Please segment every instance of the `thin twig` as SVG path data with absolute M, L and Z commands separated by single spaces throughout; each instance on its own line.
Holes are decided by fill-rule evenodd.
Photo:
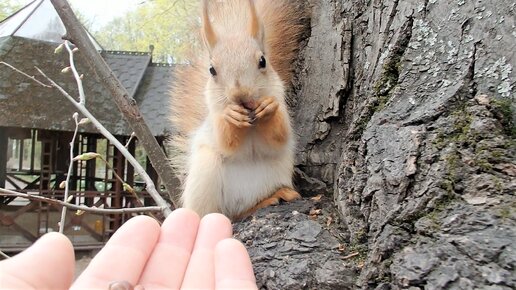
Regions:
M 13 196 L 27 199 L 37 201 L 44 202 L 52 204 L 60 205 L 72 210 L 78 210 L 86 212 L 101 214 L 118 214 L 135 213 L 152 212 L 156 212 L 163 211 L 163 207 L 157 206 L 144 207 L 134 208 L 106 209 L 98 208 L 94 208 L 86 206 L 80 206 L 72 204 L 62 201 L 54 199 L 44 197 L 37 195 L 28 194 L 0 188 L 0 196 Z
M 49 77 L 39 68 L 35 67 L 41 75 L 47 79 L 51 83 L 51 87 L 53 87 L 60 91 L 86 118 L 88 118 L 104 137 L 110 141 L 121 153 L 134 168 L 137 173 L 143 178 L 146 184 L 146 190 L 160 208 L 162 208 L 164 216 L 167 217 L 172 211 L 166 202 L 157 191 L 153 181 L 152 180 L 143 168 L 138 162 L 118 140 L 94 117 L 84 105 L 77 101 L 60 86 Z M 35 81 L 39 84 L 45 87 L 50 87 L 25 73 L 6 63 L 0 62 L 5 65 L 31 79 Z
M 354 252 L 350 254 L 343 257 L 341 258 L 345 260 L 356 256 L 359 255 L 359 252 Z
M 136 136 L 135 132 L 132 132 L 130 136 L 130 137 L 126 143 L 125 147 L 128 148 L 131 142 L 134 138 Z
M 11 257 L 6 254 L 2 251 L 0 251 L 0 256 L 4 257 L 6 259 L 10 259 Z
M 98 157 L 98 158 L 103 161 L 108 168 L 109 169 L 111 170 L 116 179 L 122 183 L 123 184 L 126 182 L 117 174 L 115 170 L 112 166 L 106 159 L 101 156 Z
M 116 172 L 114 168 L 112 166 L 106 159 L 101 156 L 97 157 L 102 160 L 106 165 L 113 173 L 113 174 L 118 181 L 123 184 L 124 188 L 124 190 L 128 191 L 134 197 L 136 205 L 139 207 L 143 207 L 144 206 L 140 200 L 140 198 L 136 192 L 135 190 L 130 187 L 130 190 L 126 190 L 125 186 L 128 185 Z M 155 216 L 151 214 L 150 213 L 151 216 L 157 220 L 159 219 Z
M 64 24 L 66 28 L 66 38 L 72 40 L 73 44 L 77 46 L 84 57 L 90 68 L 98 76 L 100 81 L 111 94 L 116 105 L 127 121 L 129 125 L 136 134 L 140 141 L 167 191 L 173 205 L 175 206 L 178 198 L 175 194 L 179 192 L 180 182 L 175 174 L 173 169 L 164 152 L 160 147 L 156 138 L 152 133 L 144 119 L 139 109 L 137 104 L 126 89 L 120 82 L 95 47 L 82 25 L 81 25 L 69 4 L 67 0 L 50 0 Z M 165 215 L 172 211 L 170 209 Z
M 65 190 L 63 200 L 64 202 L 68 202 L 69 188 L 70 179 L 72 172 L 73 167 L 74 149 L 75 140 L 78 132 L 79 126 L 78 114 L 76 111 L 73 115 L 73 118 L 75 122 L 75 130 L 72 139 L 70 143 L 70 162 L 67 174 L 65 186 Z M 59 225 L 59 231 L 60 233 L 64 233 L 65 222 L 66 218 L 66 212 L 67 208 L 63 206 L 61 214 L 61 219 Z
M 45 84 L 38 80 L 33 76 L 31 76 L 20 70 L 5 62 L 1 61 L 0 64 L 2 64 L 21 74 L 37 83 L 43 87 L 52 88 L 52 86 Z
M 69 54 L 69 58 L 70 66 L 77 83 L 79 94 L 79 100 L 80 104 L 85 105 L 85 95 L 81 78 L 80 78 L 79 74 L 76 69 L 74 61 L 74 51 L 71 49 L 70 44 L 68 40 L 65 40 L 64 45 L 66 48 Z
M 75 101 L 73 97 L 70 95 L 60 86 L 50 78 L 40 69 L 36 67 L 39 73 L 49 81 L 53 87 L 60 91 L 82 114 L 89 119 L 98 130 L 104 136 L 116 147 L 129 162 L 144 180 L 146 184 L 146 189 L 158 206 L 162 208 L 164 216 L 167 217 L 172 211 L 169 207 L 166 202 L 157 191 L 155 186 L 152 180 L 143 168 L 137 161 L 119 141 L 93 116 L 85 106 Z

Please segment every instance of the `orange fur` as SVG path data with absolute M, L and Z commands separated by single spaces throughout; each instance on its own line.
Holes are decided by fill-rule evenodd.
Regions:
M 247 128 L 239 128 L 225 120 L 222 116 L 219 116 L 216 121 L 216 125 L 218 137 L 219 144 L 221 145 L 223 151 L 227 154 L 235 152 L 243 142 L 248 130 Z
M 286 123 L 286 119 L 283 111 L 276 109 L 269 118 L 265 119 L 258 123 L 257 129 L 260 134 L 268 144 L 275 147 L 279 147 L 283 145 L 288 141 L 288 137 L 289 133 L 287 129 Z
M 174 129 L 172 143 L 172 163 L 181 178 L 186 175 L 186 153 L 189 145 L 188 141 L 191 135 L 201 124 L 208 114 L 208 110 L 204 101 L 204 92 L 206 83 L 210 76 L 208 70 L 210 63 L 207 50 L 197 51 L 193 49 L 192 54 L 192 61 L 190 65 L 178 65 L 175 70 L 175 75 L 172 81 L 171 92 L 171 119 Z M 299 0 L 254 0 L 256 13 L 262 26 L 265 53 L 283 83 L 289 86 L 291 82 L 293 68 L 291 64 L 295 62 L 301 37 L 308 23 L 307 14 Z M 229 1 L 212 1 L 208 3 L 210 11 L 217 12 L 217 5 L 226 5 Z M 247 7 L 248 4 L 242 1 Z M 271 123 L 276 124 L 277 120 Z
M 268 198 L 264 199 L 255 206 L 236 217 L 235 220 L 240 220 L 245 218 L 251 215 L 260 209 L 265 208 L 272 205 L 277 205 L 282 200 L 288 202 L 301 198 L 301 195 L 296 191 L 290 188 L 282 188 L 278 190 Z

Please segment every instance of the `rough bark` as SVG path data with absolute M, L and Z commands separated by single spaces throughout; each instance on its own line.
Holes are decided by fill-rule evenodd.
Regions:
M 236 225 L 237 236 L 254 242 L 249 245 L 260 285 L 263 289 L 343 289 L 350 288 L 379 289 L 510 289 L 516 287 L 516 197 L 516 149 L 514 120 L 516 37 L 514 33 L 516 2 L 507 0 L 485 1 L 464 0 L 454 1 L 429 0 L 346 1 L 311 1 L 312 20 L 310 36 L 301 54 L 293 101 L 293 109 L 300 150 L 297 161 L 298 186 L 305 195 L 328 193 L 336 205 L 325 203 L 327 212 L 335 206 L 339 215 L 328 226 L 324 218 L 317 224 L 309 221 L 309 215 L 291 213 L 296 204 L 265 210 L 249 221 Z M 313 234 L 314 228 L 321 231 L 311 236 L 319 245 L 301 253 L 296 247 L 307 248 L 291 233 L 299 231 Z M 329 284 L 319 283 L 317 274 L 327 270 L 328 276 L 337 277 Z M 339 251 L 332 247 L 334 239 L 345 246 Z M 341 259 L 356 250 L 360 254 L 350 259 Z M 310 200 L 307 207 L 319 207 Z

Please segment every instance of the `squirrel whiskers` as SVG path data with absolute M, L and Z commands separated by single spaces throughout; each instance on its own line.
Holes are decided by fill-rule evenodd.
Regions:
M 220 212 L 234 219 L 245 217 L 259 208 L 278 203 L 280 199 L 288 201 L 301 197 L 293 188 L 292 179 L 294 162 L 295 140 L 286 102 L 285 84 L 290 84 L 292 71 L 303 29 L 304 12 L 295 0 L 237 0 L 211 1 L 203 0 L 202 5 L 202 33 L 205 49 L 192 64 L 178 69 L 172 89 L 172 120 L 177 131 L 172 143 L 174 149 L 172 161 L 182 175 L 184 190 L 181 197 L 183 206 L 195 210 L 200 216 L 213 212 Z

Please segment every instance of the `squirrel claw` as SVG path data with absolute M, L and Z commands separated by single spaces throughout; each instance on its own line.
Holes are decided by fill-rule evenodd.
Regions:
M 226 108 L 224 112 L 224 119 L 235 126 L 239 128 L 246 128 L 252 126 L 252 118 L 249 117 L 249 111 L 246 109 L 238 105 L 231 105 L 227 107 Z
M 258 107 L 254 110 L 255 119 L 259 120 L 270 116 L 278 109 L 279 105 L 278 101 L 273 97 L 265 97 L 260 100 L 260 103 Z

